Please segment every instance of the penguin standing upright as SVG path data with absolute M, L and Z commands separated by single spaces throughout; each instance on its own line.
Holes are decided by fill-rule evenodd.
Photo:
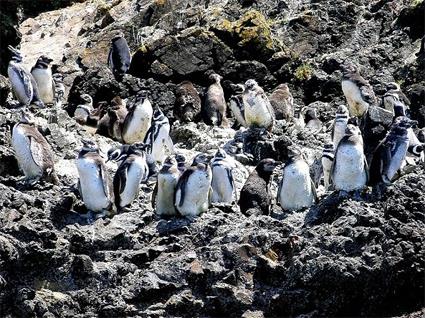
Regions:
M 294 116 L 294 110 L 293 97 L 289 90 L 288 84 L 280 84 L 272 93 L 269 97 L 270 102 L 274 110 L 275 115 L 277 120 L 285 119 L 286 121 L 290 121 Z
M 242 95 L 243 91 L 244 93 L 245 88 L 243 84 L 231 84 L 231 87 L 234 92 L 234 94 L 230 97 L 229 102 L 229 106 L 236 120 L 234 127 L 238 127 L 240 126 L 247 127 L 246 120 L 245 122 L 244 105 Z
M 402 116 L 408 116 L 410 103 L 409 99 L 406 96 L 401 90 L 400 85 L 394 82 L 391 82 L 385 85 L 387 90 L 382 99 L 382 104 L 383 108 L 392 112 L 395 117 Z
M 50 64 L 53 60 L 43 55 L 38 58 L 36 63 L 31 70 L 31 73 L 37 84 L 40 100 L 45 104 L 53 105 L 55 101 L 55 86 L 52 75 L 52 71 L 50 67 Z
M 111 69 L 113 73 L 115 78 L 120 81 L 122 80 L 124 75 L 128 70 L 130 68 L 131 60 L 130 50 L 128 46 L 127 42 L 122 32 L 114 37 L 111 41 L 111 45 L 110 50 L 108 56 L 108 64 Z
M 35 125 L 35 120 L 33 114 L 26 109 L 21 110 L 22 117 L 19 122 L 14 125 L 12 132 L 12 144 L 19 166 L 25 174 L 25 179 L 26 183 L 32 185 L 39 181 L 43 176 L 47 180 L 57 185 L 58 180 L 54 170 L 54 157 L 52 149 L 50 145 L 42 134 L 38 130 Z
M 330 183 L 330 173 L 332 166 L 332 165 L 334 158 L 334 145 L 333 143 L 329 143 L 324 145 L 321 161 L 323 169 L 324 179 L 324 184 L 325 190 L 328 190 Z
M 56 108 L 61 108 L 63 99 L 65 95 L 65 87 L 63 81 L 63 75 L 60 73 L 54 73 L 52 76 L 53 78 L 55 94 L 55 104 Z
M 377 147 L 373 155 L 370 172 L 371 172 L 370 184 L 375 185 L 381 183 L 390 184 L 392 181 L 395 175 L 400 169 L 406 157 L 409 145 L 408 129 L 413 125 L 417 123 L 404 116 L 396 118 L 390 128 L 390 130 L 384 140 Z
M 413 130 L 413 128 L 408 128 L 408 134 L 409 142 L 408 153 L 416 157 L 419 157 L 421 162 L 425 162 L 425 154 L 424 152 L 425 148 L 425 144 L 421 142 L 420 141 Z
M 337 190 L 348 192 L 361 190 L 365 187 L 368 180 L 368 168 L 363 149 L 363 140 L 359 128 L 351 124 L 348 124 L 346 129 L 345 136 L 340 141 L 335 151 L 334 158 L 330 174 L 333 186 Z
M 174 146 L 170 136 L 169 137 L 170 130 L 170 126 L 168 118 L 164 115 L 160 108 L 156 108 L 154 112 L 151 126 L 148 131 L 145 138 L 144 143 L 148 144 L 150 148 L 149 152 L 151 153 L 152 157 L 157 163 L 161 165 L 167 156 L 174 153 Z
M 81 197 L 89 213 L 94 213 L 98 216 L 104 216 L 109 212 L 114 211 L 114 196 L 111 178 L 110 177 L 107 171 L 103 160 L 99 153 L 99 149 L 92 140 L 83 140 L 83 146 L 77 158 L 76 163 L 79 176 L 78 186 Z
M 337 110 L 336 112 L 335 119 L 333 123 L 331 136 L 334 148 L 336 148 L 337 147 L 339 142 L 343 137 L 345 135 L 345 131 L 348 123 L 349 117 L 349 113 L 347 107 L 343 105 L 339 105 Z
M 86 94 L 81 94 L 81 99 L 83 103 L 78 105 L 74 113 L 74 117 L 76 121 L 80 124 L 86 124 L 89 117 L 94 110 L 93 104 L 93 100 L 90 95 Z
M 343 67 L 342 88 L 344 94 L 346 98 L 348 103 L 350 116 L 361 117 L 368 110 L 369 106 L 376 104 L 376 98 L 373 90 L 371 86 L 360 74 L 356 66 L 352 65 L 347 66 Z
M 172 156 L 168 156 L 165 160 L 163 165 L 160 171 L 159 170 L 156 186 L 154 190 L 152 201 L 152 205 L 155 209 L 155 213 L 160 216 L 172 216 L 177 215 L 177 211 L 174 204 L 174 197 L 175 191 L 180 174 L 179 170 L 177 168 L 177 163 L 176 159 Z
M 151 104 L 149 100 L 142 96 L 137 96 L 126 117 L 123 126 L 122 135 L 124 143 L 132 143 L 140 141 L 144 141 L 147 133 L 150 127 L 153 113 L 153 109 Z
M 179 213 L 184 216 L 190 218 L 195 217 L 208 210 L 210 201 L 211 185 L 212 174 L 208 162 L 206 155 L 201 153 L 196 156 L 193 161 L 192 166 L 185 170 L 180 177 L 176 186 L 175 199 L 175 205 Z
M 204 112 L 205 114 L 205 119 L 207 123 L 211 123 L 213 125 L 219 125 L 224 127 L 228 127 L 228 121 L 226 115 L 226 110 L 227 108 L 223 89 L 221 85 L 222 76 L 214 73 L 209 76 L 209 80 L 213 82 L 208 88 L 206 95 Z
M 201 100 L 198 93 L 196 89 L 190 81 L 184 81 L 176 86 L 175 94 L 176 98 L 174 109 L 174 114 L 175 118 L 184 123 L 189 122 L 195 121 L 200 117 L 201 111 Z
M 237 201 L 235 184 L 233 176 L 233 169 L 235 168 L 235 164 L 223 149 L 218 149 L 214 157 L 211 161 L 212 177 L 212 194 L 211 203 L 232 203 L 233 201 Z
M 111 106 L 108 110 L 108 114 L 110 119 L 109 129 L 110 133 L 110 137 L 111 137 L 120 142 L 124 142 L 123 130 L 128 113 L 125 103 L 118 95 L 111 100 Z
M 250 127 L 261 127 L 265 128 L 269 131 L 272 131 L 275 119 L 274 111 L 263 89 L 259 86 L 255 80 L 250 79 L 245 82 L 245 90 L 242 96 L 243 98 L 245 113 L 245 120 L 249 128 Z
M 318 120 L 317 114 L 317 110 L 314 108 L 310 108 L 312 109 L 308 109 L 305 114 L 305 121 L 306 123 L 305 128 L 311 131 L 312 132 L 318 132 L 322 130 L 323 125 L 319 118 Z
M 121 152 L 121 156 L 124 155 L 113 179 L 113 183 L 115 200 L 115 205 L 119 211 L 126 211 L 137 196 L 139 192 L 141 182 L 146 182 L 149 176 L 149 168 L 147 162 L 145 148 L 146 150 L 146 145 L 142 143 L 135 143 L 128 147 L 125 153 Z
M 283 210 L 293 211 L 312 206 L 317 198 L 315 186 L 310 176 L 310 170 L 308 164 L 302 157 L 300 150 L 293 147 L 288 147 L 288 159 L 285 163 L 282 172 L 282 177 L 277 194 L 277 201 L 281 206 Z
M 272 159 L 268 158 L 260 161 L 254 170 L 252 171 L 241 190 L 240 194 L 239 203 L 240 209 L 242 213 L 247 215 L 256 214 L 258 211 L 263 214 L 268 214 L 270 209 L 271 201 L 269 190 L 269 182 L 274 169 L 279 163 Z

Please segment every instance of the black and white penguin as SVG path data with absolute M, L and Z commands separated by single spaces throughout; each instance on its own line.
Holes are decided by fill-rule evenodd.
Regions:
M 275 119 L 274 111 L 267 96 L 262 88 L 258 85 L 256 81 L 252 79 L 248 79 L 245 84 L 245 90 L 242 96 L 243 98 L 245 114 L 245 120 L 248 127 L 261 127 L 265 128 L 269 131 L 272 131 Z
M 128 46 L 127 42 L 122 32 L 114 37 L 111 41 L 111 45 L 110 50 L 108 56 L 108 64 L 117 80 L 122 80 L 125 73 L 127 73 L 131 63 L 131 59 L 130 50 Z
M 46 105 L 53 105 L 55 101 L 55 87 L 52 75 L 52 71 L 50 67 L 50 64 L 53 60 L 43 55 L 38 58 L 36 63 L 31 70 L 31 73 L 37 84 L 39 96 L 42 102 Z
M 324 184 L 325 190 L 328 190 L 330 183 L 330 173 L 332 166 L 334 158 L 334 143 L 324 144 L 324 149 L 323 149 L 321 161 L 323 169 L 324 179 Z
M 122 135 L 123 142 L 127 143 L 131 143 L 144 141 L 147 133 L 150 127 L 153 113 L 153 109 L 151 104 L 149 100 L 142 95 L 136 97 L 133 105 L 131 105 L 127 115 L 123 124 Z
M 382 96 L 382 104 L 383 108 L 393 113 L 395 117 L 402 116 L 409 116 L 409 111 L 410 101 L 406 96 L 401 90 L 400 85 L 394 82 L 391 82 L 386 85 L 387 92 Z
M 294 116 L 294 110 L 293 97 L 289 90 L 288 84 L 279 84 L 269 97 L 270 102 L 274 110 L 275 115 L 277 120 L 282 120 L 291 121 Z
M 193 218 L 208 210 L 210 202 L 212 173 L 208 163 L 208 159 L 205 154 L 200 153 L 193 160 L 192 166 L 186 169 L 180 177 L 176 186 L 175 199 L 175 205 L 178 211 L 181 215 L 189 218 Z
M 349 112 L 346 106 L 342 105 L 341 104 L 338 108 L 336 112 L 335 119 L 332 126 L 332 131 L 331 136 L 334 148 L 336 148 L 337 147 L 339 142 L 343 137 L 345 135 L 345 131 L 348 123 L 349 117 Z
M 33 114 L 26 109 L 21 110 L 22 117 L 19 122 L 14 125 L 12 132 L 12 144 L 20 169 L 24 172 L 26 184 L 33 185 L 43 178 L 55 184 L 58 184 L 58 180 L 54 170 L 54 156 L 52 148 L 43 135 L 40 133 L 35 125 L 35 120 Z
M 271 197 L 269 191 L 269 185 L 271 176 L 276 166 L 281 163 L 269 158 L 261 160 L 253 171 L 252 171 L 241 190 L 239 201 L 240 210 L 244 214 L 250 215 L 258 213 L 258 211 L 263 214 L 268 214 L 270 209 L 271 201 Z
M 135 143 L 126 148 L 125 151 L 121 151 L 119 158 L 120 159 L 120 163 L 113 179 L 114 194 L 116 207 L 120 211 L 126 211 L 137 196 L 138 196 L 140 188 L 140 184 L 147 181 L 149 177 L 149 169 L 146 156 L 146 145 L 142 143 Z
M 106 169 L 103 159 L 100 154 L 99 149 L 93 141 L 84 139 L 83 141 L 83 146 L 76 160 L 76 164 L 79 176 L 78 186 L 80 194 L 85 205 L 89 212 L 96 214 L 98 216 L 104 216 L 115 209 L 114 204 L 114 195 L 112 181 Z
M 65 86 L 63 82 L 64 77 L 63 76 L 61 73 L 54 73 L 52 76 L 53 78 L 55 94 L 55 105 L 57 108 L 61 108 L 62 106 L 62 102 L 64 98 L 65 94 Z
M 233 176 L 233 169 L 235 168 L 235 164 L 231 157 L 229 157 L 223 149 L 218 149 L 214 157 L 211 161 L 212 177 L 212 194 L 211 203 L 228 203 L 237 202 L 237 197 L 235 184 Z
M 152 201 L 152 205 L 155 210 L 155 213 L 160 216 L 173 216 L 178 214 L 176 208 L 174 204 L 174 197 L 175 191 L 180 174 L 179 170 L 177 168 L 177 163 L 176 159 L 172 156 L 168 156 L 165 160 L 162 167 L 159 172 L 158 175 L 156 186 L 154 190 Z
M 205 99 L 204 112 L 205 121 L 207 124 L 211 124 L 215 126 L 219 125 L 223 127 L 228 127 L 228 121 L 226 115 L 226 111 L 227 107 L 222 86 L 221 85 L 222 76 L 213 73 L 209 76 L 209 80 L 213 82 L 208 88 Z
M 305 124 L 305 128 L 312 132 L 318 132 L 322 130 L 323 125 L 321 121 L 317 116 L 317 111 L 315 108 L 311 108 L 307 110 L 304 117 L 306 125 Z
M 175 157 L 175 158 L 177 162 L 177 168 L 181 175 L 187 168 L 186 165 L 186 159 L 184 155 L 180 154 L 176 154 Z
M 425 144 L 419 140 L 414 131 L 413 128 L 408 128 L 408 135 L 409 141 L 408 154 L 410 154 L 416 157 L 420 158 L 420 162 L 425 162 Z
M 368 180 L 368 167 L 364 153 L 363 146 L 363 141 L 360 130 L 358 127 L 348 123 L 346 130 L 345 135 L 340 141 L 335 151 L 334 158 L 330 174 L 332 184 L 335 190 L 343 191 L 347 192 L 361 190 L 365 187 Z
M 230 85 L 234 93 L 230 98 L 229 101 L 229 106 L 236 120 L 234 127 L 238 127 L 240 126 L 247 127 L 246 120 L 245 122 L 244 105 L 242 95 L 243 91 L 244 93 L 245 88 L 243 84 L 232 84 Z
M 81 96 L 82 104 L 79 104 L 76 108 L 75 112 L 74 113 L 74 117 L 77 122 L 82 125 L 86 124 L 89 117 L 94 110 L 93 104 L 93 100 L 91 96 L 87 94 L 82 94 Z
M 361 117 L 368 110 L 369 106 L 376 104 L 376 99 L 375 94 L 371 86 L 360 74 L 356 66 L 352 65 L 347 66 L 343 67 L 342 86 L 342 90 L 347 100 L 350 116 Z
M 12 53 L 12 57 L 9 63 L 8 68 L 8 75 L 15 98 L 16 98 L 21 105 L 28 106 L 33 102 L 39 107 L 43 107 L 45 105 L 40 101 L 38 99 L 38 93 L 35 80 L 32 76 L 22 64 L 22 57 L 20 51 L 16 49 L 9 45 L 8 48 Z
M 296 211 L 313 205 L 317 198 L 315 186 L 310 176 L 310 169 L 308 164 L 303 158 L 300 150 L 294 147 L 288 147 L 288 159 L 283 166 L 282 175 L 277 194 L 277 201 L 281 206 L 283 210 Z
M 370 171 L 371 175 L 370 182 L 371 185 L 376 185 L 383 182 L 385 184 L 391 184 L 396 174 L 401 168 L 405 160 L 409 145 L 408 129 L 418 123 L 404 116 L 401 116 L 396 118 L 392 124 L 388 133 L 384 140 L 380 143 L 373 154 Z
M 201 110 L 201 99 L 197 90 L 190 81 L 184 81 L 179 84 L 176 87 L 175 93 L 176 99 L 174 107 L 174 114 L 175 118 L 184 123 L 188 122 L 192 122 L 200 118 Z
M 164 115 L 160 108 L 156 108 L 153 115 L 152 123 L 147 133 L 145 138 L 144 143 L 150 145 L 150 152 L 154 160 L 161 166 L 166 157 L 174 153 L 174 146 L 170 136 L 169 137 L 170 130 L 170 126 L 168 118 Z

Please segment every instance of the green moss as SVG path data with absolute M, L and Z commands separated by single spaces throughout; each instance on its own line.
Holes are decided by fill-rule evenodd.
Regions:
M 313 69 L 311 65 L 306 63 L 304 63 L 297 67 L 297 68 L 295 71 L 294 75 L 297 80 L 302 81 L 309 80 L 311 77 L 313 73 Z
M 411 6 L 415 7 L 423 3 L 423 0 L 412 0 L 411 2 Z

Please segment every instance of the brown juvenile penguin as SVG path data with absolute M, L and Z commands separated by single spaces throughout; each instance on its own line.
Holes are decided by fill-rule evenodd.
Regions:
M 226 116 L 226 110 L 227 106 L 225 101 L 223 89 L 220 83 L 222 76 L 214 73 L 209 76 L 209 78 L 213 83 L 209 87 L 206 94 L 204 113 L 206 123 L 214 125 L 219 125 L 223 127 L 228 127 L 229 123 Z
M 292 95 L 289 90 L 287 84 L 280 84 L 273 92 L 269 97 L 269 100 L 274 110 L 276 119 L 279 120 L 284 119 L 287 121 L 291 120 L 294 116 L 294 110 L 293 99 Z
M 201 100 L 199 96 L 198 92 L 190 81 L 184 81 L 177 85 L 175 93 L 176 97 L 176 100 L 174 108 L 174 115 L 179 121 L 184 122 L 190 122 L 194 121 L 199 117 L 201 110 Z
M 118 95 L 111 100 L 111 103 L 107 109 L 107 111 L 103 117 L 99 120 L 96 133 L 104 135 L 122 142 L 122 128 L 123 124 L 128 112 L 125 103 Z

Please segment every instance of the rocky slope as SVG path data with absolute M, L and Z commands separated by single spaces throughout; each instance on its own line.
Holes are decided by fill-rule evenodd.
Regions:
M 237 184 L 240 188 L 255 163 L 266 156 L 284 161 L 290 140 L 304 147 L 314 174 L 323 144 L 329 140 L 329 133 L 294 132 L 292 127 L 279 121 L 270 137 L 259 131 L 237 131 L 206 126 L 202 123 L 180 124 L 174 117 L 176 84 L 185 79 L 192 80 L 202 96 L 208 83 L 208 72 L 214 70 L 223 76 L 226 96 L 230 94 L 230 85 L 253 77 L 270 93 L 280 82 L 287 82 L 299 107 L 313 103 L 323 120 L 329 125 L 337 104 L 344 101 L 340 85 L 340 65 L 347 60 L 357 63 L 377 94 L 384 94 L 384 83 L 397 80 L 411 100 L 412 115 L 422 128 L 425 123 L 425 99 L 423 1 L 295 1 L 250 1 L 88 0 L 23 21 L 19 27 L 22 53 L 29 68 L 42 52 L 54 59 L 55 69 L 65 74 L 67 93 L 66 110 L 42 110 L 37 112 L 38 121 L 56 154 L 60 185 L 42 184 L 27 190 L 19 181 L 20 173 L 10 148 L 10 131 L 18 116 L 1 98 L 0 114 L 0 317 L 236 316 L 251 317 L 274 316 L 423 316 L 425 223 L 424 166 L 408 166 L 402 175 L 380 200 L 367 191 L 359 201 L 320 191 L 321 203 L 306 211 L 287 214 L 274 205 L 270 216 L 243 216 L 237 207 L 216 206 L 192 222 L 181 218 L 157 219 L 149 205 L 153 184 L 144 185 L 133 211 L 90 224 L 78 213 L 86 211 L 75 188 L 76 174 L 74 160 L 83 138 L 92 135 L 70 117 L 81 93 L 89 93 L 96 102 L 107 101 L 117 95 L 132 98 L 139 90 L 146 90 L 154 105 L 160 106 L 173 123 L 172 136 L 180 151 L 191 157 L 198 151 L 209 152 L 223 145 L 238 161 Z M 121 83 L 114 80 L 105 63 L 110 39 L 117 30 L 123 30 L 134 54 L 130 72 Z M 93 136 L 105 153 L 115 142 L 103 136 Z M 0 77 L 2 97 L 9 90 Z M 115 168 L 112 164 L 108 166 L 112 174 Z

